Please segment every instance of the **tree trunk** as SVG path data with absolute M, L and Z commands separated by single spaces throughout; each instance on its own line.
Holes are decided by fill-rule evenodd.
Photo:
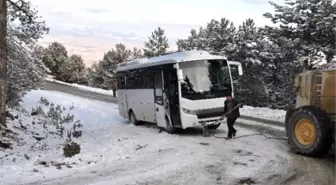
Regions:
M 6 0 L 0 0 L 0 125 L 2 125 L 6 127 L 6 87 L 7 57 L 7 46 L 6 42 L 7 28 L 7 5 Z

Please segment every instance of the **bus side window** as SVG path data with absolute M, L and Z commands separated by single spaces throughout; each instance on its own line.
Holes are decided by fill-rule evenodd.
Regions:
M 120 89 L 126 89 L 125 82 L 125 73 L 123 72 L 119 72 L 117 75 L 117 88 Z
M 161 105 L 162 103 L 163 105 L 163 99 L 162 84 L 162 77 L 161 72 L 157 71 L 159 72 L 155 72 L 155 76 L 154 74 L 155 78 L 155 102 Z
M 233 81 L 237 80 L 239 77 L 238 66 L 236 65 L 230 65 L 231 76 L 232 76 Z

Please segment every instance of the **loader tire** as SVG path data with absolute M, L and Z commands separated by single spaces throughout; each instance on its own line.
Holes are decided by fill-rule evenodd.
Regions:
M 295 111 L 296 110 L 292 108 L 288 108 L 285 115 L 285 124 L 287 125 L 288 122 Z
M 287 133 L 288 139 L 288 143 L 293 151 L 299 154 L 311 157 L 319 157 L 327 154 L 332 145 L 331 132 L 331 124 L 330 120 L 325 112 L 318 108 L 313 106 L 307 106 L 298 109 L 292 114 L 286 126 Z

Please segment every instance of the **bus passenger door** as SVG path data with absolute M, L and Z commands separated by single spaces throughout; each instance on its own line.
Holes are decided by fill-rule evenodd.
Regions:
M 155 71 L 154 73 L 155 83 L 154 92 L 155 110 L 156 122 L 159 127 L 163 127 L 164 128 L 166 127 L 165 114 L 164 102 L 163 93 L 163 76 L 162 71 Z

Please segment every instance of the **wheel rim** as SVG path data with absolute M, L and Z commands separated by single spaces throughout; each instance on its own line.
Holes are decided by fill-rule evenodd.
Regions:
M 316 137 L 316 129 L 313 122 L 311 120 L 307 119 L 303 118 L 305 119 L 300 119 L 297 123 L 295 127 L 295 136 L 298 142 L 302 145 L 306 146 L 311 144 L 315 141 Z

